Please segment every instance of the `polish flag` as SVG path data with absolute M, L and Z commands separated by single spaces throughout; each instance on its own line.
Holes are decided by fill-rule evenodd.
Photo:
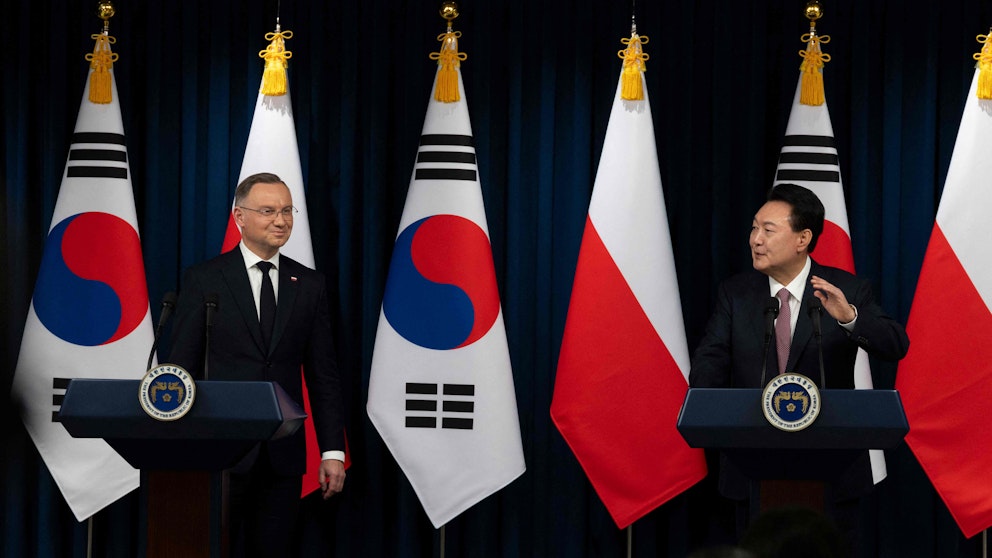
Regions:
M 971 537 L 992 525 L 992 452 L 992 423 L 987 419 L 992 413 L 992 343 L 988 342 L 992 325 L 992 265 L 986 232 L 992 231 L 988 216 L 992 210 L 992 191 L 989 187 L 992 165 L 989 148 L 992 143 L 992 101 L 977 99 L 978 70 L 976 70 L 962 118 L 932 233 L 923 264 L 907 326 L 911 346 L 898 371 L 896 383 L 910 426 L 907 442 L 965 536 Z
M 580 250 L 559 359 L 550 416 L 576 456 L 618 527 L 622 529 L 703 479 L 707 472 L 703 450 L 690 448 L 675 427 L 688 386 L 689 357 L 646 85 L 643 100 L 624 101 L 618 85 L 595 182 Z

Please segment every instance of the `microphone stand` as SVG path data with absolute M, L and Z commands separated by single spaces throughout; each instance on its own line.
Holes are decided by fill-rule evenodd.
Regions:
M 817 342 L 820 379 L 820 389 L 825 389 L 825 370 L 823 358 L 821 319 L 823 308 L 817 301 L 809 307 L 808 312 L 812 322 L 813 332 Z
M 213 318 L 213 313 L 217 310 L 218 304 L 218 295 L 215 293 L 209 293 L 205 298 L 205 336 L 204 353 L 203 376 L 203 380 L 209 380 L 209 364 L 210 340 Z
M 153 344 L 147 360 L 146 371 L 151 370 L 153 358 L 156 352 L 162 329 L 170 317 L 175 305 L 177 297 L 174 291 L 169 291 L 163 297 L 161 304 L 162 309 L 154 334 Z
M 777 317 L 779 313 L 779 300 L 775 297 L 770 297 L 767 303 L 764 311 L 765 323 L 765 330 L 763 350 L 763 354 L 761 364 L 760 387 L 764 387 L 765 383 L 767 367 L 767 358 L 774 327 L 774 321 Z

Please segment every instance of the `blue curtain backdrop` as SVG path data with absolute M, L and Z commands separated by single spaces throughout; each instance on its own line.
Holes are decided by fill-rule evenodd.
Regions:
M 521 478 L 448 524 L 446 545 L 449 557 L 624 557 L 627 533 L 617 529 L 549 418 L 556 362 L 583 225 L 620 67 L 616 54 L 630 29 L 630 1 L 552 0 L 536 3 L 463 0 L 456 25 L 469 60 L 462 64 L 509 341 L 528 470 Z M 292 30 L 290 78 L 317 264 L 336 284 L 335 335 L 345 379 L 353 466 L 344 493 L 328 503 L 307 499 L 300 543 L 306 556 L 437 556 L 440 543 L 413 492 L 364 413 L 373 343 L 387 267 L 409 180 L 435 68 L 428 58 L 445 23 L 437 16 L 440 0 L 284 1 L 281 7 L 282 28 Z M 700 340 L 718 281 L 750 265 L 746 242 L 751 217 L 770 185 L 798 77 L 800 37 L 808 29 L 803 0 L 748 2 L 674 0 L 636 3 L 638 31 L 650 37 L 647 77 L 690 349 Z M 825 0 L 820 32 L 831 35 L 824 81 L 842 167 L 858 272 L 870 278 L 885 309 L 906 321 L 974 67 L 975 35 L 990 31 L 992 5 L 976 0 L 933 2 Z M 163 293 L 177 288 L 182 268 L 217 254 L 221 245 L 263 66 L 257 54 L 275 23 L 276 0 L 118 0 L 111 26 L 120 60 L 115 64 L 154 318 Z M 12 3 L 5 8 L 7 27 L 2 103 L 3 251 L 0 391 L 7 394 L 87 72 L 86 55 L 99 28 L 95 0 Z M 4 556 L 85 556 L 86 525 L 76 523 L 10 404 L 3 406 L 1 541 Z M 864 502 L 869 556 L 977 556 L 978 542 L 964 539 L 907 447 L 888 452 L 889 478 Z M 711 478 L 634 524 L 633 556 L 679 556 L 733 536 L 733 510 L 717 497 Z M 140 493 L 131 494 L 95 517 L 93 556 L 135 557 L 141 544 Z M 892 387 L 896 369 L 875 363 L 875 386 Z

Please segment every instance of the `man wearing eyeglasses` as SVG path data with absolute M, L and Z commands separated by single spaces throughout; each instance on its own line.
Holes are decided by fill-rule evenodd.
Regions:
M 196 378 L 202 378 L 205 347 L 205 306 L 216 296 L 216 308 L 210 333 L 209 380 L 275 381 L 302 407 L 301 366 L 305 375 L 318 442 L 322 455 L 319 476 L 324 499 L 342 490 L 345 477 L 342 395 L 332 343 L 328 297 L 325 276 L 279 253 L 290 237 L 296 212 L 288 186 L 275 174 L 259 173 L 248 177 L 237 186 L 233 214 L 243 237 L 237 248 L 185 271 L 176 311 L 173 346 L 169 361 L 184 368 Z M 293 436 L 260 444 L 229 472 L 229 501 L 232 556 L 289 556 L 305 468 L 305 434 L 301 427 Z

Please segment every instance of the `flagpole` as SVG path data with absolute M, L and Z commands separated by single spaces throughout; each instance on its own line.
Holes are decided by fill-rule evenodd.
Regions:
M 92 550 L 93 528 L 93 516 L 90 516 L 87 521 L 87 547 L 86 558 L 92 558 Z
M 633 523 L 627 527 L 627 549 L 626 558 L 632 558 L 632 539 Z
M 439 558 L 445 558 L 445 542 L 446 524 L 442 524 L 439 530 L 440 532 L 440 553 Z

